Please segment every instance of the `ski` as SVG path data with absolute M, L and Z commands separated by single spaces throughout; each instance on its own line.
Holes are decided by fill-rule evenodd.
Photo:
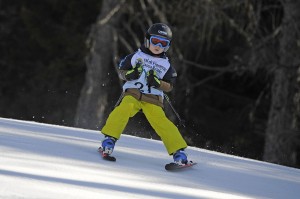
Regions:
M 115 157 L 108 154 L 103 153 L 103 151 L 101 147 L 100 148 L 99 146 L 98 151 L 101 155 L 102 157 L 102 159 L 109 161 L 116 161 L 116 158 Z
M 197 163 L 190 161 L 186 164 L 181 165 L 171 162 L 173 163 L 169 163 L 165 165 L 165 169 L 169 171 L 180 170 L 182 169 L 191 167 L 197 164 Z

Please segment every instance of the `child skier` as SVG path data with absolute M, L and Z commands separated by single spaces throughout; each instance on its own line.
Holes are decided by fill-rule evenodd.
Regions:
M 110 114 L 104 126 L 101 131 L 105 136 L 102 145 L 99 149 L 103 156 L 109 156 L 113 151 L 116 142 L 126 126 L 130 117 L 132 117 L 140 110 L 142 110 L 150 124 L 160 137 L 164 144 L 169 155 L 173 155 L 174 163 L 183 165 L 188 163 L 187 156 L 184 150 L 187 146 L 178 129 L 166 116 L 163 110 L 163 104 L 164 92 L 169 92 L 172 90 L 177 74 L 175 70 L 171 65 L 165 53 L 170 47 L 172 37 L 172 33 L 169 27 L 162 23 L 155 23 L 146 31 L 144 43 L 136 52 L 125 57 L 119 64 L 119 77 L 126 81 L 123 87 L 124 96 L 121 102 Z

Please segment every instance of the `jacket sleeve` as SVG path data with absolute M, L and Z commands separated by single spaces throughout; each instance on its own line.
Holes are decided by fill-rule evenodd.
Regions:
M 160 83 L 161 83 L 159 89 L 165 92 L 170 92 L 172 90 L 175 83 L 176 82 L 177 74 L 176 70 L 172 67 L 171 66 L 164 76 Z
M 132 69 L 134 67 L 131 64 L 131 60 L 134 54 L 129 54 L 131 55 L 128 55 L 120 61 L 119 66 L 118 75 L 119 73 L 119 78 L 126 81 L 125 75 L 127 71 Z

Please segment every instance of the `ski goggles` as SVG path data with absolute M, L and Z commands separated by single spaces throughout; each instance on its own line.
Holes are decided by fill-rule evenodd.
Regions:
M 150 39 L 150 43 L 155 46 L 160 46 L 161 48 L 165 48 L 169 47 L 170 43 L 170 40 L 156 36 L 151 36 Z

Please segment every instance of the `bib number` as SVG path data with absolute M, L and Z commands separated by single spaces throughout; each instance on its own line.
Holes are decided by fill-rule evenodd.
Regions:
M 144 88 L 145 85 L 144 84 L 140 82 L 137 82 L 133 85 L 138 86 L 138 88 L 143 94 L 145 92 L 143 88 Z M 148 87 L 148 93 L 151 93 L 151 87 Z

